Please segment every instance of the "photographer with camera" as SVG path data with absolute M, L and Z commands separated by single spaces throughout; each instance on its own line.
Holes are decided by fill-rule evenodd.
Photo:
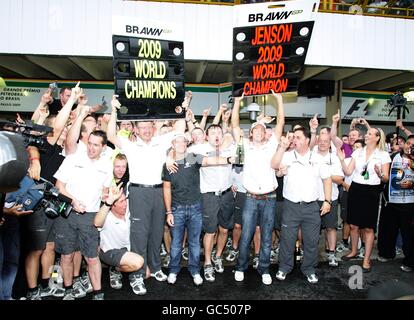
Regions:
M 390 168 L 389 181 L 384 187 L 379 224 L 378 243 L 378 261 L 382 262 L 386 262 L 394 259 L 396 255 L 396 243 L 399 229 L 401 232 L 403 243 L 403 250 L 404 254 L 403 265 L 400 267 L 402 271 L 409 272 L 414 270 L 414 135 L 409 135 L 401 152 L 392 155 L 392 163 Z
M 42 297 L 53 295 L 61 298 L 64 294 L 63 290 L 57 287 L 51 288 L 49 286 L 50 271 L 54 263 L 55 258 L 54 243 L 54 229 L 55 219 L 48 217 L 45 213 L 45 206 L 41 204 L 34 213 L 24 219 L 23 226 L 25 230 L 26 240 L 26 248 L 28 252 L 25 262 L 25 269 L 28 288 L 27 299 L 32 300 L 36 300 Z M 29 159 L 39 161 L 39 172 L 42 178 L 54 184 L 56 180 L 53 176 L 62 163 L 64 159 L 62 146 L 66 138 L 66 124 L 70 114 L 71 109 L 82 93 L 79 83 L 71 90 L 70 96 L 61 111 L 55 116 L 48 117 L 45 122 L 48 126 L 53 127 L 53 131 L 48 135 L 44 143 L 42 152 L 36 157 L 32 155 Z M 38 287 L 39 261 L 42 265 L 41 288 Z M 28 173 L 36 173 L 36 167 L 31 167 Z M 50 95 L 50 90 L 48 89 L 42 98 L 43 100 L 45 95 Z M 44 199 L 44 203 L 49 201 L 49 199 Z M 34 179 L 39 180 L 40 176 Z
M 64 300 L 74 300 L 73 276 L 74 268 L 73 260 L 75 252 L 79 247 L 87 263 L 94 294 L 93 299 L 103 300 L 103 294 L 101 290 L 101 264 L 98 257 L 99 233 L 94 224 L 94 217 L 100 206 L 102 195 L 107 193 L 112 181 L 112 164 L 101 155 L 107 143 L 107 137 L 105 132 L 98 130 L 90 133 L 86 154 L 82 152 L 77 152 L 66 157 L 59 169 L 54 176 L 57 180 L 55 184 L 62 194 L 72 199 L 73 212 L 65 219 L 57 219 L 56 226 L 56 251 L 61 254 L 61 264 L 65 289 Z

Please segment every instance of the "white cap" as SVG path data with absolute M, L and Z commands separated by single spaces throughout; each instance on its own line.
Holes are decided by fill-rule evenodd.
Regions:
M 261 125 L 266 131 L 266 125 L 262 122 L 257 121 L 259 122 L 254 122 L 251 126 L 250 131 L 254 129 L 256 126 Z
M 190 142 L 190 140 L 186 134 L 182 133 L 178 133 L 176 134 L 175 134 L 172 141 L 176 140 L 178 138 L 182 137 L 186 140 L 188 141 L 186 142 Z

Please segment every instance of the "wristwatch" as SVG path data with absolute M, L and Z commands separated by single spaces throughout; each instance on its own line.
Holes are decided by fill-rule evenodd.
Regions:
M 326 202 L 330 205 L 332 205 L 332 201 L 328 200 L 325 199 L 324 202 Z

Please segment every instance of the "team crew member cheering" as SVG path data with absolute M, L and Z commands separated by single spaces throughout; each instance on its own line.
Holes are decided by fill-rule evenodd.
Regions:
M 75 251 L 80 247 L 82 255 L 84 255 L 88 264 L 88 269 L 94 292 L 94 299 L 104 300 L 101 290 L 101 264 L 98 256 L 99 234 L 93 223 L 95 213 L 99 210 L 102 194 L 107 192 L 112 180 L 112 168 L 111 163 L 101 156 L 102 151 L 108 141 L 105 132 L 97 130 L 91 133 L 89 139 L 86 154 L 80 152 L 67 156 L 54 176 L 57 180 L 56 185 L 61 193 L 71 198 L 73 210 L 67 219 L 60 218 L 56 223 L 56 251 L 61 253 L 61 263 L 64 283 L 66 291 L 64 299 L 73 300 L 72 280 L 73 276 L 73 259 Z
M 135 142 L 117 136 L 116 131 L 117 109 L 121 106 L 115 95 L 112 100 L 112 112 L 108 127 L 108 139 L 125 154 L 128 160 L 130 177 L 129 200 L 131 227 L 131 251 L 140 255 L 144 258 L 144 267 L 130 275 L 130 284 L 135 294 L 144 295 L 147 291 L 143 281 L 148 264 L 152 276 L 159 281 L 164 281 L 168 278 L 161 269 L 160 249 L 164 230 L 165 210 L 163 201 L 162 182 L 161 177 L 163 165 L 165 163 L 167 150 L 171 147 L 171 142 L 174 136 L 174 131 L 154 138 L 154 123 L 150 121 L 143 121 L 138 123 L 137 128 L 138 136 Z M 185 127 L 185 120 L 178 120 L 175 125 L 176 133 L 184 133 Z M 187 106 L 188 102 L 184 101 L 183 107 Z
M 113 289 L 122 289 L 122 276 L 121 272 L 134 272 L 141 268 L 144 262 L 142 257 L 130 251 L 130 227 L 129 212 L 127 198 L 122 191 L 120 184 L 118 187 L 110 187 L 108 196 L 95 217 L 94 223 L 97 228 L 101 228 L 100 233 L 100 258 L 105 264 L 109 265 L 110 285 Z
M 284 183 L 283 195 L 285 199 L 284 204 L 281 228 L 280 248 L 279 259 L 279 269 L 276 275 L 277 280 L 285 280 L 286 276 L 293 268 L 293 254 L 299 226 L 301 226 L 302 234 L 304 245 L 304 255 L 301 270 L 310 283 L 317 283 L 318 279 L 315 273 L 315 267 L 318 261 L 318 243 L 320 231 L 321 221 L 320 215 L 328 213 L 331 209 L 331 204 L 332 182 L 329 169 L 326 166 L 315 161 L 315 156 L 309 148 L 310 136 L 308 129 L 302 127 L 295 129 L 293 137 L 294 150 L 285 152 L 290 143 L 286 137 L 282 137 L 280 146 L 272 160 L 272 167 L 286 172 Z M 320 178 L 323 180 L 324 196 L 324 201 L 320 209 L 317 201 L 319 197 L 318 186 Z
M 234 158 L 210 157 L 204 157 L 200 155 L 188 154 L 187 149 L 188 140 L 184 134 L 177 134 L 172 143 L 175 163 L 177 167 L 173 170 L 167 170 L 167 166 L 164 166 L 163 175 L 163 181 L 164 198 L 167 216 L 167 223 L 171 226 L 172 238 L 169 269 L 168 283 L 174 284 L 180 269 L 181 251 L 185 228 L 188 230 L 189 256 L 188 265 L 188 269 L 192 276 L 195 285 L 201 285 L 203 280 L 200 274 L 200 237 L 202 226 L 202 214 L 199 170 L 201 166 L 224 165 L 234 162 Z
M 381 129 L 375 128 L 370 128 L 365 136 L 366 147 L 356 150 L 352 155 L 352 159 L 348 166 L 344 161 L 345 155 L 343 151 L 338 150 L 338 154 L 345 174 L 350 175 L 354 172 L 352 183 L 349 190 L 348 207 L 348 222 L 351 228 L 351 240 L 352 250 L 341 259 L 347 261 L 357 256 L 359 229 L 364 229 L 364 233 L 365 253 L 362 267 L 364 272 L 370 272 L 371 268 L 370 262 L 370 258 L 374 241 L 374 230 L 376 229 L 379 205 L 379 196 L 382 189 L 380 184 L 388 182 L 389 178 L 389 169 L 391 161 L 390 157 L 385 150 L 385 136 Z
M 228 164 L 224 166 L 202 167 L 200 170 L 200 187 L 202 195 L 203 219 L 203 229 L 205 232 L 203 240 L 205 260 L 204 263 L 204 276 L 207 281 L 211 282 L 215 281 L 215 271 L 222 274 L 224 271 L 222 260 L 222 254 L 227 240 L 228 230 L 232 228 L 233 224 L 233 215 L 234 199 L 231 190 L 231 182 L 232 165 Z M 207 130 L 208 143 L 196 145 L 192 146 L 188 151 L 206 156 L 218 156 L 226 158 L 235 155 L 235 149 L 234 145 L 229 145 L 232 141 L 231 137 L 228 139 L 223 137 L 223 131 L 221 126 L 212 124 Z M 216 257 L 212 256 L 214 237 L 218 230 L 216 253 Z M 212 259 L 214 264 L 214 269 L 211 263 Z
M 269 122 L 273 119 L 264 118 L 264 122 L 256 122 L 252 124 L 250 132 L 250 139 L 243 139 L 245 154 L 244 163 L 243 186 L 247 190 L 245 203 L 242 215 L 242 227 L 241 240 L 239 246 L 240 253 L 235 274 L 235 281 L 244 281 L 244 271 L 247 270 L 249 257 L 250 246 L 256 227 L 257 221 L 259 221 L 260 229 L 260 247 L 259 264 L 257 270 L 262 277 L 262 281 L 265 285 L 269 285 L 273 282 L 269 272 L 271 247 L 272 243 L 272 233 L 274 225 L 274 213 L 276 202 L 276 195 L 275 191 L 278 186 L 274 170 L 271 166 L 271 161 L 282 133 L 284 125 L 284 114 L 282 98 L 280 94 L 273 93 L 277 103 L 278 112 L 277 123 L 274 134 L 267 141 L 266 136 L 266 128 L 265 121 Z M 235 137 L 240 138 L 239 114 L 240 106 L 240 102 L 241 98 L 235 98 L 235 102 L 232 117 L 232 125 Z

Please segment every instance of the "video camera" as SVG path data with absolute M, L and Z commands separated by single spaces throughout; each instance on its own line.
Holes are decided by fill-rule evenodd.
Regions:
M 43 197 L 36 208 L 43 208 L 47 216 L 51 218 L 55 218 L 60 215 L 65 218 L 68 217 L 72 209 L 72 199 L 60 193 L 58 189 L 50 182 L 42 178 L 39 180 L 43 181 L 44 188 L 43 191 Z
M 20 183 L 20 187 L 17 191 L 7 194 L 6 199 L 6 206 L 11 207 L 16 204 L 22 204 L 22 210 L 35 210 L 44 209 L 46 215 L 51 218 L 55 218 L 60 215 L 66 218 L 68 217 L 72 209 L 71 203 L 72 199 L 60 193 L 58 189 L 49 181 L 41 178 L 42 183 L 37 183 L 32 179 L 27 176 L 25 176 Z
M 1 120 L 0 123 L 0 131 L 10 131 L 18 133 L 22 135 L 24 142 L 24 146 L 26 147 L 30 146 L 34 146 L 40 149 L 44 149 L 46 142 L 46 137 L 49 133 L 53 131 L 53 128 L 46 126 L 36 124 L 31 121 L 27 121 L 26 123 L 22 124 L 18 124 L 13 122 Z M 34 131 L 40 134 L 34 134 L 33 131 Z
M 389 105 L 399 107 L 399 106 L 403 107 L 406 105 L 407 101 L 407 100 L 403 95 L 401 92 L 396 92 L 396 93 L 392 95 L 388 101 L 387 101 Z

